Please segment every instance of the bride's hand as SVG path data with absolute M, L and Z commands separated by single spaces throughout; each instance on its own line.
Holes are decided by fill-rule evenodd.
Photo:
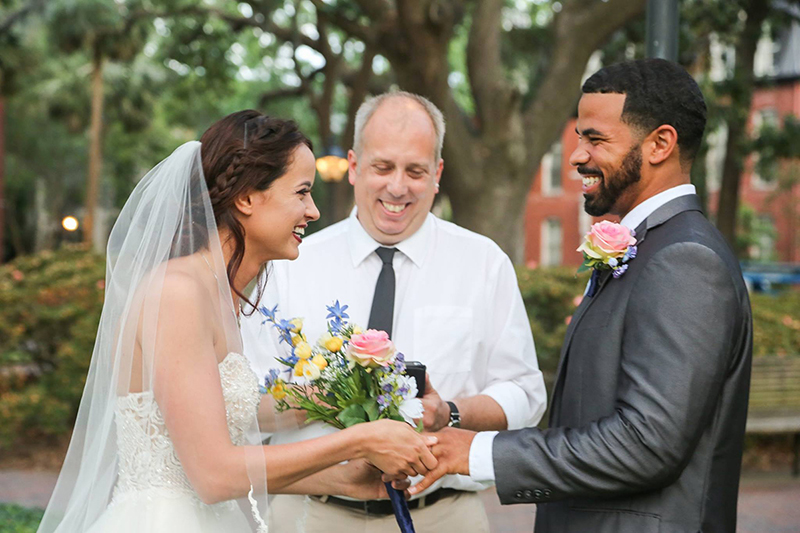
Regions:
M 362 440 L 364 447 L 363 457 L 382 471 L 391 476 L 403 475 L 408 476 L 423 475 L 436 467 L 438 463 L 429 448 L 438 442 L 436 437 L 419 435 L 410 425 L 403 422 L 388 420 L 380 420 L 364 424 L 359 424 L 351 429 L 362 432 Z
M 410 485 L 410 479 L 405 476 L 397 477 L 382 475 L 381 471 L 363 459 L 357 459 L 336 467 L 339 471 L 341 478 L 339 495 L 361 500 L 387 499 L 388 495 L 383 481 L 392 481 L 392 485 L 399 490 L 406 490 Z

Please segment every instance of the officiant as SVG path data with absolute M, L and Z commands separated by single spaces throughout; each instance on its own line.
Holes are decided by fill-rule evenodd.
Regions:
M 491 240 L 441 219 L 430 213 L 443 171 L 442 148 L 445 129 L 443 114 L 427 98 L 404 92 L 390 92 L 366 100 L 357 113 L 353 149 L 348 152 L 349 180 L 355 191 L 355 208 L 348 218 L 310 236 L 301 246 L 298 260 L 275 262 L 270 269 L 262 302 L 270 308 L 277 304 L 281 318 L 302 317 L 309 341 L 314 343 L 325 327 L 326 306 L 337 300 L 347 307 L 351 321 L 364 327 L 386 330 L 405 357 L 426 364 L 428 381 L 423 399 L 425 430 L 434 432 L 449 425 L 478 431 L 516 429 L 536 425 L 545 411 L 546 394 L 525 309 L 510 258 Z M 398 530 L 389 500 L 356 501 L 332 495 L 304 497 L 280 494 L 272 503 L 272 512 L 301 520 L 306 531 L 350 532 L 361 528 L 372 533 Z M 463 476 L 447 476 L 409 502 L 415 527 L 421 532 L 489 532 L 488 518 L 476 492 L 486 487 Z M 257 313 L 242 322 L 245 352 L 260 376 L 277 367 L 275 356 L 284 353 L 274 333 Z M 312 438 L 335 430 L 315 422 L 290 434 L 280 434 L 279 442 Z M 279 520 L 280 532 L 297 530 L 295 520 Z

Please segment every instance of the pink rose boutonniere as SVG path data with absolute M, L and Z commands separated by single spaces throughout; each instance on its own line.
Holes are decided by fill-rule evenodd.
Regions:
M 602 221 L 592 225 L 591 230 L 584 236 L 584 241 L 577 250 L 583 253 L 584 260 L 578 271 L 579 273 L 589 269 L 602 270 L 612 269 L 614 278 L 619 278 L 628 268 L 628 262 L 636 257 L 637 251 L 635 232 L 620 224 L 607 221 Z

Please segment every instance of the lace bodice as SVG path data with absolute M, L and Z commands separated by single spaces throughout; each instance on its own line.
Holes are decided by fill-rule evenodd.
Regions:
M 152 392 L 140 392 L 117 398 L 116 413 L 117 439 L 119 451 L 119 475 L 114 494 L 114 500 L 128 492 L 156 488 L 173 490 L 193 496 L 199 501 L 179 461 L 162 416 Z M 260 399 L 258 380 L 245 357 L 236 353 L 229 353 L 219 365 L 219 371 L 225 403 L 228 429 L 232 442 L 236 445 L 245 445 L 245 435 L 253 424 Z

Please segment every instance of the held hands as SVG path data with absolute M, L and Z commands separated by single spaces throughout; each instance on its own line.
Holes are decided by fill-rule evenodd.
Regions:
M 423 424 L 425 430 L 431 432 L 435 432 L 445 427 L 449 423 L 450 417 L 450 409 L 448 405 L 439 395 L 432 385 L 429 377 L 426 373 L 425 393 L 421 399 L 424 407 Z
M 439 463 L 419 482 L 408 491 L 412 496 L 425 490 L 441 477 L 448 474 L 456 474 L 469 475 L 469 455 L 471 445 L 476 433 L 471 431 L 452 428 L 444 428 L 435 434 L 439 441 L 431 449 Z
M 380 470 L 363 459 L 359 459 L 337 466 L 342 476 L 339 486 L 342 489 L 340 495 L 362 500 L 389 499 L 383 482 L 392 482 L 393 487 L 399 490 L 405 490 L 411 485 L 408 476 L 393 476 L 382 474 Z
M 353 427 L 363 432 L 364 451 L 362 456 L 379 469 L 390 476 L 407 476 L 424 475 L 437 466 L 438 462 L 428 447 L 437 443 L 437 437 L 418 434 L 411 426 L 403 422 L 388 420 L 380 420 L 366 424 L 360 424 Z

